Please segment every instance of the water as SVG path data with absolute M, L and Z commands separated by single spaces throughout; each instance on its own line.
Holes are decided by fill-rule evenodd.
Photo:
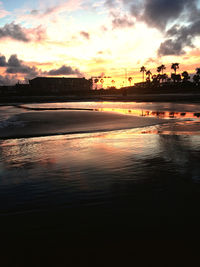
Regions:
M 199 213 L 200 197 L 200 138 L 199 131 L 191 131 L 187 134 L 183 132 L 173 131 L 174 127 L 170 125 L 170 131 L 165 131 L 166 126 L 160 125 L 146 128 L 97 133 L 74 134 L 33 138 L 24 138 L 5 140 L 0 140 L 0 208 L 1 236 L 14 245 L 23 239 L 22 249 L 28 248 L 28 253 L 43 243 L 49 249 L 48 244 L 56 244 L 57 252 L 68 246 L 74 254 L 84 251 L 85 246 L 91 249 L 100 244 L 106 245 L 111 243 L 115 246 L 119 242 L 125 250 L 130 248 L 130 243 L 143 240 L 156 239 L 165 240 L 169 239 L 198 238 L 200 219 Z M 156 108 L 156 104 L 134 103 L 120 104 L 103 103 L 57 103 L 58 107 L 99 108 L 114 108 L 133 109 L 137 106 L 138 110 L 153 110 L 185 113 L 190 122 L 199 123 L 198 116 L 191 115 L 200 111 L 199 105 L 176 105 L 173 109 L 166 103 Z M 7 117 L 2 119 L 8 119 L 16 112 L 30 112 L 25 110 L 11 107 L 2 108 Z M 53 108 L 56 104 L 30 104 L 30 108 Z M 181 123 L 188 122 L 180 116 Z M 155 105 L 152 109 L 148 105 Z M 21 257 L 18 262 L 22 263 Z

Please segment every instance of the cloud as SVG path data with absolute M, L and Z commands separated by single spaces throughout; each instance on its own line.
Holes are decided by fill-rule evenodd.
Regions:
M 47 72 L 44 72 L 44 74 L 53 76 L 53 75 L 57 76 L 58 75 L 73 75 L 82 76 L 81 72 L 77 69 L 72 69 L 72 67 L 64 65 L 63 66 L 57 69 L 53 69 Z
M 170 39 L 166 40 L 165 42 L 161 43 L 161 44 L 158 50 L 158 54 L 159 56 L 176 55 L 181 55 L 185 54 L 184 50 L 183 49 L 184 47 L 182 43 L 178 41 Z
M 168 30 L 166 34 L 169 38 L 162 43 L 161 43 L 160 47 L 158 51 L 158 55 L 181 55 L 185 53 L 184 49 L 185 47 L 189 47 L 194 48 L 193 40 L 196 36 L 200 36 L 200 19 L 196 21 L 187 26 L 174 25 L 173 27 Z
M 84 31 L 81 31 L 80 33 L 85 39 L 89 40 L 90 38 L 90 34 Z
M 21 60 L 18 59 L 17 55 L 11 55 L 7 62 L 6 59 L 7 58 L 3 55 L 1 55 L 0 58 L 0 67 L 4 67 L 7 69 L 4 71 L 8 74 L 25 74 L 25 78 L 31 78 L 35 77 L 40 74 L 40 72 L 35 66 L 31 67 L 27 65 Z
M 43 27 L 44 26 L 40 25 L 35 28 L 26 29 L 27 36 L 29 36 L 29 38 L 31 41 L 40 42 L 46 39 L 47 38 L 46 31 Z
M 138 20 L 144 22 L 150 27 L 156 28 L 164 32 L 166 28 L 170 22 L 174 22 L 182 16 L 182 20 L 186 20 L 193 21 L 195 16 L 196 20 L 199 16 L 197 5 L 197 0 L 134 0 L 136 1 L 128 0 L 121 0 L 127 9 L 128 8 L 132 16 Z
M 8 75 L 4 76 L 0 75 L 0 86 L 6 86 L 15 85 L 18 81 L 18 79 L 16 75 L 14 76 Z
M 112 12 L 111 11 L 111 15 L 115 18 L 112 21 L 112 25 L 114 29 L 118 28 L 133 27 L 134 25 L 134 21 L 133 21 L 126 15 L 121 16 L 118 14 L 116 14 Z
M 34 16 L 39 14 L 39 10 L 33 9 L 35 10 L 31 10 L 30 14 Z
M 177 19 L 180 15 L 184 9 L 185 5 L 190 1 L 190 2 L 193 0 L 175 0 L 177 1 L 171 0 L 146 0 L 144 5 L 144 9 L 143 18 L 146 22 L 149 25 L 157 28 L 164 29 L 169 21 L 172 20 Z
M 5 67 L 7 65 L 6 58 L 5 56 L 1 55 L 0 58 L 0 67 Z
M 23 63 L 23 61 L 18 59 L 17 55 L 11 55 L 7 63 L 7 66 L 6 73 L 13 74 L 26 74 L 26 78 L 27 77 L 31 78 L 36 76 L 39 75 L 39 72 L 36 67 L 30 67 L 27 65 Z
M 10 38 L 21 41 L 25 42 L 29 42 L 30 41 L 28 37 L 27 37 L 25 32 L 23 28 L 19 25 L 12 22 L 12 23 L 4 25 L 4 26 L 0 28 L 0 38 L 10 37 Z
M 44 40 L 46 37 L 46 32 L 44 28 L 40 25 L 38 27 L 34 28 L 28 28 L 30 29 L 24 28 L 20 25 L 13 22 L 9 24 L 6 24 L 2 27 L 0 27 L 0 39 L 2 38 L 6 38 L 8 37 L 13 39 L 16 40 L 24 42 L 36 41 L 36 42 Z

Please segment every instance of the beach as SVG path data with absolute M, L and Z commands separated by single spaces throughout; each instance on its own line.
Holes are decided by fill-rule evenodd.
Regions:
M 38 265 L 61 266 L 75 266 L 86 265 L 102 266 L 107 262 L 110 266 L 128 264 L 133 256 L 141 262 L 148 262 L 155 257 L 155 249 L 158 256 L 161 262 L 170 248 L 176 250 L 176 255 L 182 254 L 182 248 L 190 247 L 193 240 L 198 241 L 200 234 L 199 228 L 200 220 L 199 212 L 200 194 L 200 170 L 199 166 L 200 154 L 199 104 L 156 103 L 116 102 L 90 102 L 85 102 L 20 104 L 0 107 L 0 199 L 1 239 L 4 245 L 1 261 L 5 266 L 34 266 Z M 145 253 L 149 258 L 143 259 Z

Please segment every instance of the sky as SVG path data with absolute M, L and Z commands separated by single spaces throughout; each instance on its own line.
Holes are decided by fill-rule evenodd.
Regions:
M 132 83 L 141 82 L 142 76 L 140 69 L 143 65 L 154 74 L 159 65 L 166 64 L 166 73 L 171 74 L 171 63 L 180 62 L 179 72 L 186 70 L 191 74 L 200 66 L 200 0 L 71 0 L 37 0 L 33 1 L 19 0 L 0 0 L 0 85 L 14 84 L 18 81 L 25 82 L 38 76 L 59 77 L 83 77 L 88 78 L 97 76 L 102 77 L 106 76 L 115 81 L 112 85 L 119 86 L 126 85 L 125 77 L 133 77 Z

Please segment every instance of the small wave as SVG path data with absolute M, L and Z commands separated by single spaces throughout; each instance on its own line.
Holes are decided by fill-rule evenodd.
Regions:
M 82 111 L 86 110 L 84 111 L 96 111 L 96 109 L 90 108 L 64 108 L 60 107 L 58 108 L 52 107 L 54 108 L 44 108 L 40 107 L 34 108 L 36 107 L 30 107 L 22 105 L 13 105 L 17 108 L 25 109 L 26 110 L 41 111 L 52 111 L 50 110 L 54 111 L 67 110 Z

